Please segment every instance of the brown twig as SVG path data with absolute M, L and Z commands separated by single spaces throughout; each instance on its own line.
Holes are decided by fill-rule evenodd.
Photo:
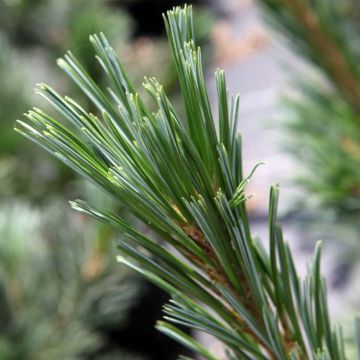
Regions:
M 208 276 L 211 281 L 215 283 L 219 283 L 226 286 L 234 294 L 240 297 L 244 305 L 249 311 L 259 322 L 263 324 L 263 321 L 253 300 L 251 290 L 243 274 L 239 274 L 239 281 L 244 292 L 244 294 L 237 294 L 232 285 L 224 273 L 218 261 L 215 253 L 211 246 L 207 241 L 204 235 L 196 226 L 186 224 L 181 226 L 184 231 L 198 246 L 202 248 L 209 258 L 213 260 L 215 266 L 211 266 L 205 263 L 193 254 L 189 254 L 187 250 L 185 256 L 196 263 Z M 238 326 L 238 330 L 250 336 L 254 339 L 267 351 L 270 360 L 276 360 L 276 358 L 272 351 L 251 329 L 246 323 L 244 319 L 239 315 L 235 309 L 231 308 L 229 312 Z M 219 296 L 221 297 L 221 295 L 216 288 L 211 289 Z

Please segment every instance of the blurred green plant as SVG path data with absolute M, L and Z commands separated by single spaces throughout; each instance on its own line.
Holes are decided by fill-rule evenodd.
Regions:
M 44 209 L 34 209 L 23 203 L 16 203 L 11 205 L 2 205 L 0 211 L 0 358 L 5 360 L 78 359 L 89 356 L 105 343 L 101 333 L 97 331 L 99 327 L 122 327 L 126 326 L 128 311 L 136 302 L 139 288 L 134 278 L 125 268 L 113 270 L 114 262 L 109 254 L 110 249 L 101 240 L 100 227 L 87 219 L 75 216 L 57 202 Z M 44 225 L 44 218 L 49 220 Z M 60 230 L 54 232 L 55 227 Z
M 243 176 L 241 160 L 241 136 L 237 133 L 238 95 L 228 98 L 224 72 L 220 70 L 215 73 L 218 98 L 218 135 L 216 130 L 203 74 L 201 51 L 195 44 L 191 6 L 168 11 L 165 21 L 169 41 L 181 88 L 185 115 L 180 118 L 167 97 L 163 88 L 155 78 L 145 78 L 144 87 L 159 109 L 153 112 L 149 110 L 128 79 L 104 35 L 90 36 L 97 57 L 111 85 L 106 93 L 83 68 L 74 55 L 70 52 L 57 63 L 89 98 L 98 109 L 99 117 L 88 112 L 71 98 L 62 96 L 48 85 L 40 84 L 37 91 L 59 112 L 56 117 L 66 121 L 59 121 L 36 107 L 26 115 L 27 121 L 17 121 L 17 131 L 45 148 L 70 167 L 108 193 L 164 241 L 168 246 L 161 246 L 152 236 L 140 231 L 115 211 L 110 211 L 97 202 L 95 208 L 83 201 L 72 202 L 72 207 L 120 230 L 125 236 L 116 242 L 120 252 L 119 260 L 171 294 L 172 299 L 164 308 L 166 321 L 158 322 L 158 329 L 196 352 L 203 358 L 211 360 L 219 359 L 203 345 L 176 327 L 182 325 L 210 334 L 225 345 L 228 359 L 285 359 L 346 359 L 341 328 L 331 326 L 329 315 L 325 282 L 320 273 L 320 246 L 317 246 L 312 267 L 304 281 L 300 280 L 296 271 L 291 251 L 284 241 L 281 228 L 277 222 L 278 187 L 273 185 L 270 192 L 269 219 L 269 254 L 261 243 L 253 238 L 246 208 L 246 186 L 256 168 L 247 176 Z
M 360 49 L 355 39 L 360 35 L 358 3 L 350 0 L 343 1 L 305 0 L 258 0 L 265 12 L 265 18 L 283 37 L 288 44 L 304 59 L 315 65 L 318 75 L 305 77 L 297 81 L 297 93 L 293 96 L 287 96 L 285 103 L 286 116 L 288 120 L 286 124 L 292 136 L 288 146 L 300 162 L 302 173 L 300 181 L 312 193 L 309 197 L 316 205 L 320 205 L 326 213 L 356 217 L 354 222 L 358 221 L 360 214 L 360 71 L 359 67 Z
M 3 85 L 0 88 L 0 117 L 1 121 L 0 130 L 0 143 L 1 153 L 5 152 L 7 153 L 16 149 L 22 139 L 13 136 L 10 125 L 17 113 L 26 111 L 30 103 L 31 97 L 23 84 L 27 84 L 26 79 L 26 72 L 20 61 L 18 60 L 20 56 L 19 52 L 9 44 L 0 32 L 0 77 Z
M 78 0 L 75 2 L 68 0 L 59 1 L 55 0 L 0 0 L 0 10 L 1 32 L 6 36 L 7 40 L 12 43 L 16 48 L 27 49 L 35 47 L 45 47 L 52 50 L 63 51 L 64 46 L 72 45 L 75 49 L 86 46 L 85 40 L 88 33 L 87 31 L 98 31 L 103 30 L 109 31 L 109 37 L 115 37 L 120 41 L 126 40 L 131 32 L 132 26 L 130 17 L 116 5 L 116 1 L 112 2 L 97 0 L 90 2 L 86 0 Z

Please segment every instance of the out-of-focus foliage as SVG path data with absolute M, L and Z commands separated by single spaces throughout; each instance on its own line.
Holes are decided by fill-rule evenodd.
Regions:
M 302 77 L 298 83 L 296 95 L 285 100 L 286 117 L 290 120 L 286 123 L 292 135 L 289 147 L 302 165 L 303 173 L 300 180 L 312 194 L 309 199 L 326 209 L 328 214 L 360 217 L 360 69 L 358 65 L 360 60 L 360 47 L 356 40 L 360 34 L 359 19 L 360 12 L 359 6 L 355 1 L 293 0 L 258 0 L 265 10 L 265 17 L 285 38 L 291 47 L 306 60 L 315 65 L 319 76 Z
M 76 49 L 81 46 L 85 45 L 84 41 L 87 37 L 90 31 L 105 31 L 109 32 L 111 37 L 116 39 L 116 41 L 123 41 L 128 39 L 132 27 L 130 17 L 123 11 L 116 7 L 116 1 L 112 3 L 107 1 L 97 0 L 93 1 L 81 0 L 72 1 L 68 0 L 56 1 L 58 0 L 0 0 L 0 10 L 1 32 L 5 34 L 9 41 L 17 47 L 24 49 L 28 49 L 35 46 L 46 47 L 47 51 L 55 49 L 62 51 L 70 45 Z
M 96 330 L 100 327 L 115 326 L 120 327 L 126 325 L 127 313 L 136 301 L 138 289 L 133 277 L 125 270 L 116 265 L 117 271 L 112 271 L 115 264 L 112 257 L 108 256 L 109 247 L 102 245 L 100 227 L 82 217 L 75 216 L 57 202 L 44 209 L 34 209 L 25 204 L 18 203 L 11 205 L 3 205 L 0 209 L 0 359 L 25 359 L 78 359 L 87 354 L 91 354 L 103 344 L 101 334 Z M 53 231 L 56 227 L 61 230 Z
M 360 117 L 349 104 L 336 94 L 330 92 L 320 84 L 311 87 L 309 83 L 298 84 L 302 94 L 298 97 L 286 98 L 284 102 L 289 110 L 287 120 L 287 126 L 292 136 L 288 149 L 302 162 L 302 171 L 298 180 L 316 196 L 310 197 L 316 205 L 326 205 L 328 209 L 340 213 L 359 213 L 360 209 Z
M 29 105 L 30 95 L 26 90 L 25 81 L 26 76 L 24 68 L 19 60 L 20 55 L 16 48 L 11 47 L 6 38 L 0 33 L 0 77 L 1 81 L 0 94 L 0 146 L 1 152 L 6 152 L 13 151 L 21 140 L 13 135 L 12 127 L 10 126 L 13 122 L 20 112 L 24 112 Z

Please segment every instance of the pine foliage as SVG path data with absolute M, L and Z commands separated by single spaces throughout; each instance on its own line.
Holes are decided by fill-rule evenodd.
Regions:
M 202 345 L 178 329 L 176 325 L 183 325 L 210 334 L 224 344 L 229 359 L 345 359 L 344 346 L 340 328 L 331 326 L 327 303 L 326 286 L 320 272 L 320 243 L 316 249 L 312 267 L 305 279 L 301 280 L 296 271 L 291 251 L 283 239 L 282 231 L 277 221 L 278 187 L 273 185 L 270 192 L 269 221 L 269 252 L 252 236 L 246 206 L 246 186 L 252 174 L 244 175 L 241 164 L 241 136 L 237 134 L 238 96 L 228 97 L 224 71 L 218 70 L 215 74 L 218 98 L 218 119 L 215 123 L 203 75 L 200 49 L 196 47 L 191 6 L 172 9 L 164 18 L 171 50 L 178 74 L 184 104 L 185 116 L 181 119 L 155 78 L 145 78 L 144 87 L 158 106 L 158 111 L 150 112 L 136 92 L 104 35 L 94 35 L 90 38 L 98 60 L 109 79 L 109 87 L 105 90 L 98 86 L 70 52 L 58 61 L 59 66 L 73 79 L 98 109 L 99 116 L 89 113 L 71 98 L 62 96 L 46 84 L 39 85 L 36 91 L 58 110 L 59 118 L 55 119 L 36 107 L 26 114 L 27 121 L 18 121 L 16 130 L 42 146 L 83 176 L 110 194 L 164 241 L 165 246 L 152 237 L 141 232 L 115 213 L 79 200 L 71 203 L 74 208 L 116 228 L 127 236 L 116 243 L 120 252 L 119 260 L 171 294 L 172 299 L 164 308 L 165 318 L 157 324 L 157 328 L 192 349 L 206 359 L 218 359 Z

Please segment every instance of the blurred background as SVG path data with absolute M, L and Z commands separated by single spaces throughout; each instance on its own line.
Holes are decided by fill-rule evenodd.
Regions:
M 144 75 L 157 77 L 177 106 L 181 106 L 175 71 L 168 50 L 161 14 L 174 5 L 182 5 L 184 1 L 113 0 L 0 0 L 0 352 L 0 360 L 84 359 L 170 360 L 187 351 L 153 329 L 155 321 L 161 317 L 161 306 L 167 299 L 166 295 L 116 263 L 116 251 L 111 242 L 117 235 L 107 227 L 72 211 L 68 205 L 70 199 L 83 198 L 113 206 L 110 199 L 39 148 L 13 132 L 13 122 L 34 104 L 47 106 L 31 91 L 37 82 L 46 82 L 62 93 L 76 98 L 91 111 L 91 106 L 76 87 L 56 66 L 56 59 L 70 49 L 99 83 L 103 81 L 88 39 L 89 34 L 104 32 L 116 50 L 123 65 L 139 88 Z M 269 184 L 279 182 L 281 187 L 281 216 L 285 234 L 293 249 L 300 269 L 305 269 L 316 240 L 324 240 L 325 255 L 324 270 L 329 280 L 330 303 L 334 318 L 346 322 L 360 308 L 357 281 L 360 275 L 360 72 L 358 67 L 360 55 L 360 6 L 356 0 L 329 1 L 275 0 L 193 0 L 197 41 L 202 47 L 211 100 L 216 107 L 216 91 L 213 81 L 215 67 L 225 68 L 230 93 L 240 92 L 241 98 L 239 126 L 244 138 L 244 165 L 247 170 L 262 159 L 268 163 L 257 171 L 249 189 L 257 195 L 248 203 L 256 235 L 267 241 L 266 220 Z M 222 351 L 208 339 L 204 339 L 214 351 Z

